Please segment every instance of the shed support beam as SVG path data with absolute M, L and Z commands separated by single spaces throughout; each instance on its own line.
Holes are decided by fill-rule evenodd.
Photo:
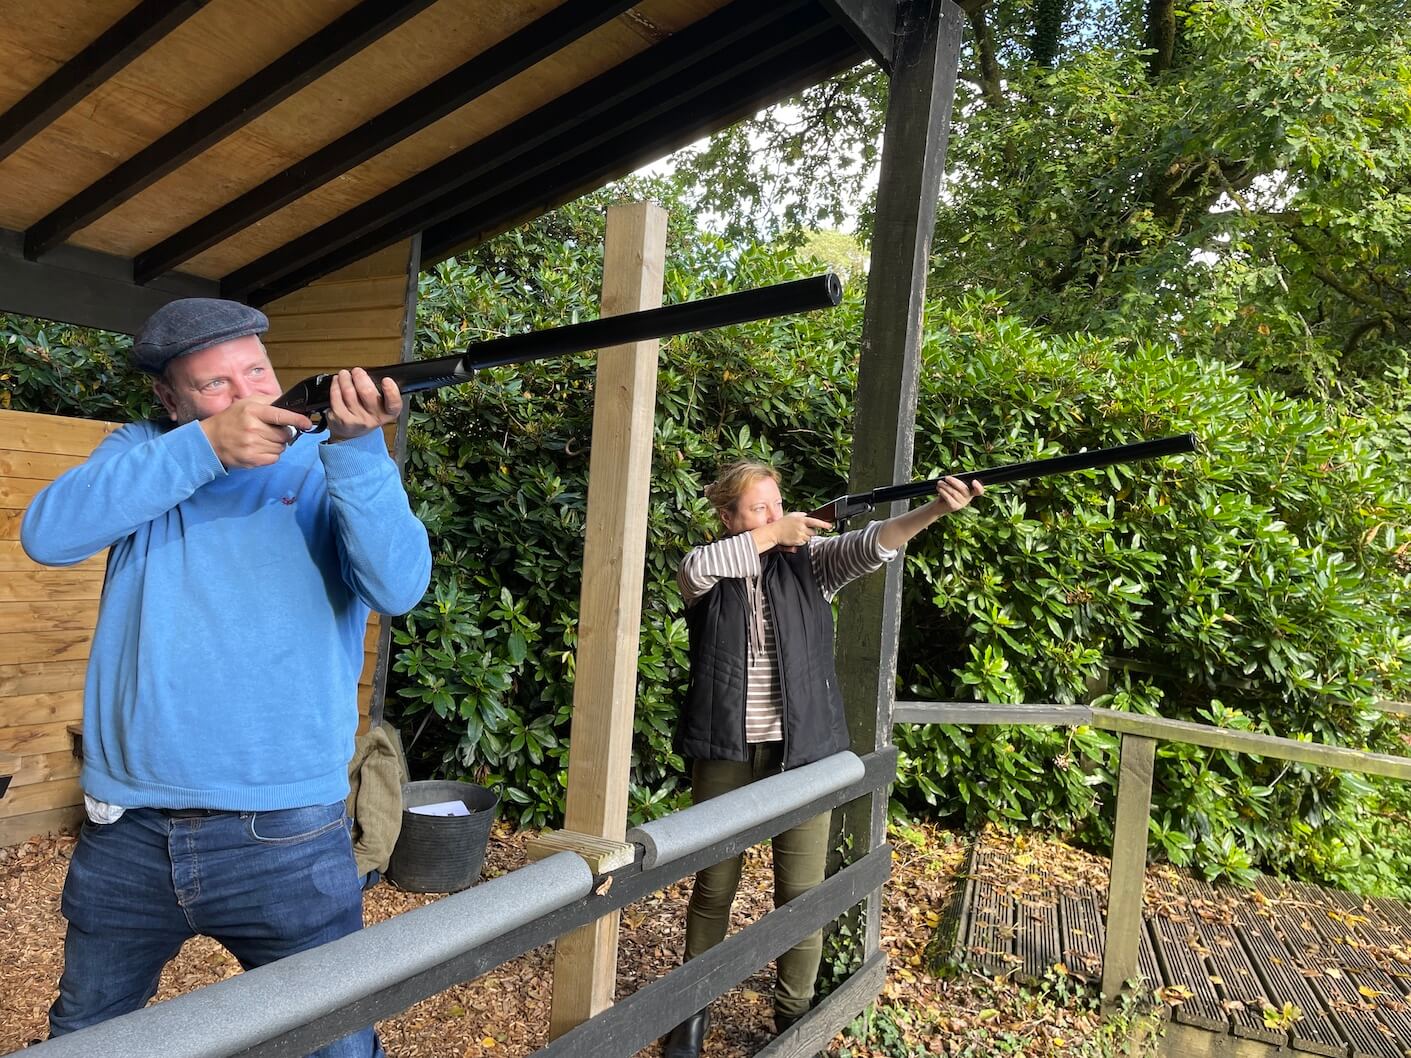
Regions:
M 910 477 L 927 266 L 947 140 L 964 19 L 961 10 L 948 0 L 902 4 L 890 87 L 862 341 L 849 491 L 862 491 Z M 838 669 L 854 751 L 861 756 L 891 744 L 903 567 L 899 561 L 888 564 L 884 577 L 867 577 L 843 594 L 838 633 Z M 843 825 L 856 857 L 884 844 L 888 787 L 845 807 Z M 880 949 L 880 889 L 863 904 L 863 960 Z
M 564 830 L 622 842 L 625 835 L 647 526 L 659 341 L 652 340 L 601 351 L 598 358 L 568 776 Z M 667 214 L 652 203 L 635 203 L 608 210 L 604 258 L 603 316 L 654 308 L 661 304 Z M 555 1039 L 611 1005 L 614 991 L 619 915 L 614 912 L 561 937 L 556 943 L 550 1036 Z
M 179 297 L 219 297 L 219 282 L 181 273 L 171 273 L 148 287 L 133 284 L 130 261 L 115 256 L 72 246 L 60 246 L 41 262 L 28 261 L 23 255 L 23 236 L 20 232 L 0 229 L 0 311 L 133 334 L 151 313 L 169 301 Z
M 885 73 L 892 74 L 897 24 L 897 0 L 821 0 L 822 4 L 864 49 Z
M 32 259 L 42 256 L 72 235 L 112 211 L 227 136 L 259 117 L 430 5 L 435 0 L 364 0 L 359 4 L 157 140 L 42 218 L 26 232 L 25 254 Z
M 733 73 L 769 60 L 767 53 L 790 43 L 789 23 L 808 0 L 789 0 L 765 8 L 731 5 L 648 51 L 628 60 L 379 195 L 232 272 L 223 279 L 223 289 L 237 294 L 269 288 L 277 281 L 306 281 L 310 265 L 316 275 L 334 255 L 368 253 L 377 242 L 410 231 L 424 231 L 524 183 L 542 188 L 544 170 L 566 163 L 579 172 L 605 159 L 614 160 L 625 150 L 613 142 L 627 131 L 630 143 L 639 139 L 641 127 L 654 117 L 677 112 L 677 103 L 703 95 L 718 104 Z M 751 40 L 769 39 L 768 48 L 750 47 Z M 137 262 L 137 276 L 143 276 L 142 257 Z M 679 129 L 683 123 L 679 116 L 671 122 Z
M 461 107 L 482 96 L 619 15 L 630 5 L 626 0 L 569 0 L 549 13 L 337 139 L 137 256 L 134 271 L 139 283 L 153 279 L 422 130 Z

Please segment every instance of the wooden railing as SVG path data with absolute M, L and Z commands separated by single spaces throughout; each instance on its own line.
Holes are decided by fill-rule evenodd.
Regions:
M 1411 780 L 1411 759 L 1160 717 L 1079 705 L 897 702 L 894 711 L 895 723 L 998 724 L 1086 725 L 1120 735 L 1116 815 L 1113 840 L 1101 991 L 1109 1003 L 1119 996 L 1125 982 L 1137 977 L 1153 770 L 1157 742 L 1167 741 L 1366 774 Z

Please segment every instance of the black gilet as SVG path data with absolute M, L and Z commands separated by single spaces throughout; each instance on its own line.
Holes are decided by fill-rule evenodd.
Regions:
M 783 708 L 783 768 L 797 767 L 848 749 L 850 745 L 834 663 L 834 628 L 831 608 L 814 577 L 806 547 L 794 553 L 771 551 L 762 556 L 761 585 L 768 601 L 776 643 Z M 676 744 L 679 752 L 690 759 L 747 761 L 745 724 L 748 635 L 752 615 L 743 578 L 723 578 L 704 596 L 687 609 L 691 668 L 689 687 L 679 721 Z

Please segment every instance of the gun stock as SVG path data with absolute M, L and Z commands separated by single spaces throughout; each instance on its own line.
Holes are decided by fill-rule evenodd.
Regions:
M 469 381 L 476 371 L 630 343 L 836 306 L 842 299 L 842 284 L 836 275 L 829 273 L 820 276 L 565 326 L 485 340 L 449 356 L 365 369 L 375 384 L 390 377 L 405 395 Z M 332 374 L 319 374 L 302 380 L 279 397 L 273 404 L 311 417 L 325 413 L 330 406 L 329 389 Z
M 1055 474 L 1071 472 L 1197 451 L 1195 434 L 1185 433 L 1126 445 L 1007 465 L 986 470 L 969 471 L 950 475 L 965 483 L 977 480 L 988 486 Z M 939 478 L 882 487 L 870 492 L 841 496 L 809 512 L 809 516 L 837 523 L 871 511 L 878 505 L 898 500 L 933 495 Z

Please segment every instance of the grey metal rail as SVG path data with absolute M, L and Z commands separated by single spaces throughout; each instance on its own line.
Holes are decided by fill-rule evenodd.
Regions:
M 866 773 L 861 759 L 851 752 L 842 752 L 816 762 L 768 777 L 628 831 L 625 840 L 644 846 L 643 867 L 648 869 L 668 863 L 722 842 L 744 827 L 756 824 L 857 782 Z
M 152 1058 L 156 1055 L 186 1058 L 225 1058 L 255 1049 L 352 1002 L 362 999 L 588 894 L 594 878 L 581 856 L 562 853 L 335 941 L 152 1006 L 30 1048 L 27 1053 L 46 1058 Z M 361 1026 L 350 1026 L 329 1039 Z
M 732 821 L 725 829 L 707 816 L 698 822 L 724 836 L 716 843 L 647 870 L 640 850 L 635 862 L 596 879 L 576 853 L 561 853 L 331 943 L 96 1026 L 28 1049 L 37 1058 L 101 1055 L 114 1058 L 294 1058 L 503 963 L 821 813 L 889 784 L 895 777 L 896 749 L 891 747 L 856 760 L 862 767 L 854 781 L 789 805 L 777 802 L 768 818 L 742 818 L 728 802 L 714 810 Z M 703 958 L 671 972 L 672 988 L 650 991 L 633 1009 L 656 1025 L 675 1016 L 676 999 L 688 990 L 713 999 L 774 956 L 763 953 L 782 943 L 784 951 L 817 927 L 806 925 L 820 912 L 830 919 L 855 903 L 858 884 L 876 885 L 877 856 L 798 907 L 792 902 L 747 944 L 727 948 L 729 973 Z M 816 1032 L 830 1035 L 856 1013 L 832 1002 L 809 1013 Z M 736 966 L 750 967 L 733 977 Z

